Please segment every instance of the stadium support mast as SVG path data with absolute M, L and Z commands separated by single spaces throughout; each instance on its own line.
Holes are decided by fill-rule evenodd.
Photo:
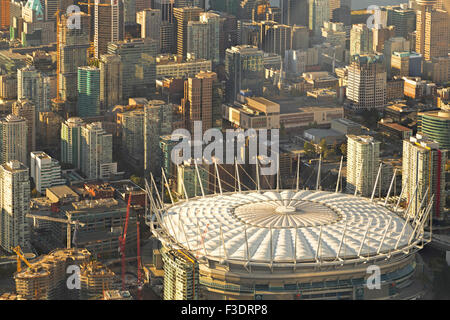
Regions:
M 400 195 L 399 196 L 398 200 L 395 207 L 394 211 L 396 211 L 399 205 L 405 189 L 408 183 L 409 177 L 408 175 L 406 178 L 406 182 L 403 184 Z
M 336 194 L 339 190 L 339 186 L 340 182 L 341 174 L 343 163 L 343 156 L 341 156 L 340 164 L 339 169 L 338 177 L 337 180 L 335 193 L 336 191 Z
M 382 168 L 382 163 L 380 163 L 379 169 L 377 174 L 373 189 L 371 197 L 371 201 L 372 203 L 375 195 L 375 194 L 378 183 L 380 176 Z
M 235 159 L 235 167 L 237 180 L 239 193 L 241 193 L 241 186 L 239 172 L 237 160 L 236 156 Z
M 316 186 L 316 190 L 319 190 L 320 185 L 321 171 L 322 158 L 322 154 L 320 154 L 318 169 L 317 175 Z
M 297 166 L 297 170 L 296 185 L 296 189 L 297 193 L 299 191 L 299 187 L 300 173 L 300 154 L 298 154 Z
M 161 168 L 162 174 L 164 181 L 163 185 L 165 185 L 167 189 L 170 199 L 172 204 L 174 204 L 174 200 L 172 196 L 171 192 L 166 176 L 163 168 Z
M 395 179 L 397 170 L 397 168 L 395 168 L 393 174 L 390 185 L 388 191 L 388 192 L 385 199 L 384 205 L 386 208 L 388 200 L 390 196 L 391 191 L 394 184 Z
M 200 188 L 201 188 L 202 196 L 203 197 L 205 197 L 205 195 L 204 191 L 203 186 L 199 172 L 197 162 L 195 158 L 194 161 L 195 168 L 199 182 Z
M 219 187 L 220 195 L 222 195 L 223 194 L 222 189 L 221 181 L 218 169 L 217 164 L 216 158 L 213 159 L 214 163 L 215 169 L 217 176 L 218 183 Z

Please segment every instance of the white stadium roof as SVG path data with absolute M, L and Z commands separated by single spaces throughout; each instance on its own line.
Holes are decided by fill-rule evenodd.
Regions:
M 161 217 L 163 225 L 176 244 L 191 251 L 196 255 L 219 261 L 247 261 L 253 263 L 264 263 L 307 262 L 321 260 L 334 260 L 338 256 L 343 260 L 356 258 L 360 256 L 374 256 L 407 246 L 410 241 L 413 231 L 410 224 L 405 225 L 405 220 L 382 206 L 374 204 L 365 198 L 339 193 L 303 190 L 298 191 L 292 190 L 277 191 L 273 190 L 260 192 L 256 191 L 209 196 L 176 203 L 165 210 Z

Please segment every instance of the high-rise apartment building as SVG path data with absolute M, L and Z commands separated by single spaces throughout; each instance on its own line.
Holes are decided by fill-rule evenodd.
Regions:
M 94 35 L 95 57 L 99 58 L 101 54 L 107 53 L 108 42 L 112 42 L 124 40 L 124 10 L 122 1 L 114 0 L 101 0 L 94 5 L 94 15 L 95 31 Z M 109 4 L 109 6 L 101 6 L 97 4 Z
M 50 77 L 37 71 L 34 66 L 29 66 L 17 70 L 17 83 L 18 91 L 17 95 L 18 99 L 27 99 L 31 101 L 35 106 L 36 113 L 42 111 L 46 111 L 50 110 L 51 102 L 50 90 L 51 86 L 50 81 Z
M 46 189 L 55 186 L 64 185 L 67 181 L 63 178 L 61 178 L 61 167 L 58 161 L 52 158 L 44 152 L 40 151 L 31 152 L 30 175 L 34 182 L 36 190 L 43 195 L 45 193 Z
M 61 162 L 65 164 L 71 164 L 74 168 L 81 169 L 81 128 L 85 125 L 82 119 L 77 117 L 73 117 L 68 119 L 63 123 L 61 125 Z
M 81 128 L 81 172 L 89 179 L 109 179 L 113 175 L 117 173 L 117 163 L 114 163 L 112 155 L 113 153 L 112 146 L 113 148 L 112 134 L 106 132 L 102 126 L 102 122 L 96 122 L 87 124 Z
M 262 95 L 262 90 L 264 79 L 263 51 L 260 50 L 256 47 L 243 45 L 241 46 L 236 46 L 226 50 L 225 69 L 228 75 L 226 91 L 227 100 L 233 103 L 241 89 L 242 90 L 251 90 L 254 95 Z
M 170 250 L 166 248 L 162 248 L 162 259 L 164 263 L 164 291 L 163 296 L 164 300 L 197 300 L 199 296 L 199 265 L 195 258 L 188 252 L 184 250 Z
M 27 163 L 27 158 L 28 153 L 27 146 L 27 136 L 28 130 L 27 121 L 24 117 L 19 117 L 13 114 L 11 114 L 0 120 L 0 164 L 3 164 L 12 160 L 17 160 L 23 163 Z
M 187 46 L 188 32 L 187 30 L 189 21 L 199 21 L 200 14 L 205 11 L 201 8 L 197 7 L 184 7 L 182 8 L 174 8 L 174 16 L 176 24 L 176 37 L 177 49 L 176 51 L 178 55 L 185 57 L 187 52 Z
M 417 11 L 416 30 L 416 52 L 423 55 L 425 60 L 430 60 L 434 57 L 448 56 L 450 34 L 449 25 L 449 12 L 438 9 L 432 8 L 436 1 L 426 1 L 425 0 L 416 2 L 419 4 L 419 10 Z
M 77 112 L 78 117 L 85 117 L 98 116 L 100 113 L 100 69 L 92 66 L 87 66 L 83 67 L 78 67 L 78 91 Z
M 127 163 L 136 168 L 141 169 L 144 167 L 144 123 L 145 113 L 143 109 L 137 109 L 122 113 L 122 153 L 127 160 Z
M 365 136 L 347 135 L 347 192 L 354 193 L 356 188 L 358 193 L 366 197 L 371 195 L 374 187 L 379 166 L 380 142 L 375 140 L 372 136 Z
M 19 100 L 14 102 L 12 108 L 12 112 L 15 116 L 20 117 L 26 119 L 27 129 L 27 151 L 30 152 L 36 150 L 36 136 L 37 122 L 35 108 L 34 104 L 28 100 Z
M 123 79 L 122 78 L 122 64 L 120 55 L 110 54 L 104 54 L 106 55 L 101 55 L 99 63 L 100 75 L 100 98 L 101 110 L 106 110 L 110 108 L 115 105 L 122 103 L 122 89 L 121 87 Z
M 350 55 L 352 56 L 358 54 L 360 55 L 373 53 L 373 38 L 372 29 L 368 28 L 366 24 L 357 24 L 353 25 L 350 33 Z
M 383 55 L 356 55 L 351 58 L 351 62 L 348 70 L 347 93 L 347 97 L 352 103 L 352 107 L 355 109 L 362 109 L 383 108 L 386 103 L 386 84 L 387 82 L 386 73 Z
M 12 247 L 20 246 L 25 252 L 30 249 L 30 236 L 28 224 L 26 216 L 30 211 L 30 191 L 29 170 L 24 164 L 16 160 L 12 160 L 0 165 L 0 245 L 6 252 L 12 252 Z
M 444 212 L 445 200 L 445 165 L 447 158 L 447 150 L 442 150 L 437 142 L 418 134 L 414 137 L 403 141 L 402 179 L 402 185 L 404 189 L 404 196 L 411 205 L 409 213 L 414 217 L 418 214 L 420 204 L 424 198 L 428 188 L 428 193 L 424 207 L 426 207 L 432 196 L 434 196 L 434 202 L 430 213 L 435 220 L 445 220 Z M 417 193 L 415 191 L 417 185 Z
M 187 39 L 187 53 L 193 53 L 196 58 L 200 58 L 210 60 L 215 64 L 220 63 L 220 51 L 221 31 L 223 31 L 222 19 L 219 14 L 209 12 L 200 14 L 199 21 L 189 21 L 187 29 L 188 36 Z M 198 38 L 200 37 L 204 38 L 201 40 Z

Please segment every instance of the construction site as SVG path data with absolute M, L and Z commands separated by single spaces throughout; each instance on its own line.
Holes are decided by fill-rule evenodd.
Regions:
M 140 223 L 138 213 L 132 209 L 141 207 L 135 201 L 142 203 L 142 199 L 133 199 L 134 191 L 123 182 L 120 198 L 114 199 L 115 189 L 109 185 L 88 185 L 78 188 L 64 186 L 47 189 L 47 198 L 34 198 L 31 213 L 27 215 L 36 239 L 42 238 L 50 246 L 57 244 L 57 248 L 66 247 L 65 249 L 52 249 L 47 254 L 44 247 L 40 248 L 44 250 L 36 259 L 36 254 L 24 253 L 20 247 L 12 248 L 17 257 L 9 256 L 5 261 L 4 273 L 9 271 L 16 260 L 17 267 L 12 276 L 15 284 L 15 293 L 11 285 L 5 293 L 5 286 L 0 286 L 0 300 L 120 300 L 141 299 L 148 289 L 143 287 L 146 282 L 141 260 Z M 86 198 L 80 192 L 89 194 L 93 198 Z M 151 297 L 157 298 L 151 291 Z

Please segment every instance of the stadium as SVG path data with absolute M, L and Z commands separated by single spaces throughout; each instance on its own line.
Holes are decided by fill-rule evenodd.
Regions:
M 416 268 L 419 257 L 415 253 L 431 240 L 424 238 L 424 229 L 429 220 L 430 204 L 421 206 L 417 216 L 407 214 L 409 208 L 400 211 L 383 203 L 359 196 L 319 190 L 276 190 L 239 191 L 201 196 L 161 205 L 161 198 L 149 197 L 154 206 L 151 227 L 152 232 L 161 242 L 164 248 L 187 251 L 198 262 L 199 270 L 200 297 L 204 299 L 250 300 L 265 299 L 416 299 L 424 292 L 414 289 L 415 279 L 420 268 Z M 379 271 L 380 286 L 374 289 L 366 284 L 374 269 Z

